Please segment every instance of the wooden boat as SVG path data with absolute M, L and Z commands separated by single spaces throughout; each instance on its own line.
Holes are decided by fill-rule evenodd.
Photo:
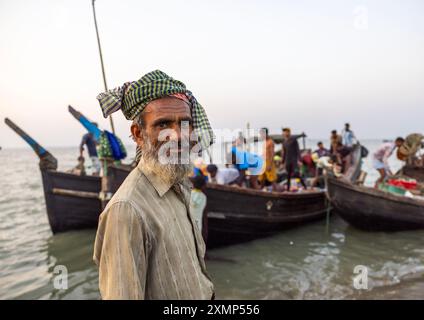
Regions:
M 327 208 L 324 192 L 318 191 L 295 193 L 289 193 L 267 192 L 221 185 L 215 185 L 209 184 L 206 191 L 207 196 L 208 236 L 208 246 L 220 246 L 234 243 L 238 243 L 269 236 L 283 230 L 301 225 L 324 218 L 327 212 Z
M 98 222 L 99 211 L 101 213 L 101 203 L 99 199 L 99 193 L 101 189 L 101 178 L 92 176 L 80 176 L 69 173 L 57 171 L 58 162 L 54 156 L 41 146 L 25 132 L 10 120 L 6 118 L 5 123 L 10 127 L 30 145 L 38 156 L 40 160 L 39 165 L 41 173 L 46 206 L 48 219 L 53 233 L 95 227 Z
M 328 177 L 327 184 L 329 197 L 335 212 L 348 223 L 359 229 L 370 231 L 395 231 L 424 228 L 424 200 L 422 200 L 395 195 L 372 188 L 359 185 L 355 185 L 356 176 L 352 175 L 349 180 L 345 178 L 339 179 L 332 177 Z M 354 167 L 359 168 L 360 157 L 356 157 Z
M 415 179 L 421 182 L 424 182 L 424 167 L 418 166 L 409 165 L 405 165 L 401 170 L 402 174 Z
M 325 192 L 315 191 L 296 193 L 281 193 L 244 189 L 236 187 L 209 184 L 207 188 L 208 204 L 207 208 L 208 216 L 208 248 L 213 247 L 238 243 L 271 235 L 288 228 L 305 224 L 325 217 L 327 210 Z M 89 228 L 97 228 L 99 214 L 102 210 L 102 203 L 100 195 L 102 181 L 100 177 L 75 175 L 71 173 L 57 171 L 57 160 L 23 131 L 8 119 L 7 124 L 28 142 L 30 140 L 35 151 L 40 158 L 40 166 L 48 218 L 53 233 Z M 111 191 L 115 193 L 132 168 L 128 165 L 118 166 L 110 165 L 108 169 L 108 177 Z M 44 149 L 44 153 L 39 151 Z

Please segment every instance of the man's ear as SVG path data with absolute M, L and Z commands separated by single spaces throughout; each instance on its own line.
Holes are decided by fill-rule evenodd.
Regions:
M 134 123 L 131 126 L 130 131 L 131 129 L 131 133 L 137 145 L 142 147 L 144 143 L 143 137 L 142 130 L 138 124 Z

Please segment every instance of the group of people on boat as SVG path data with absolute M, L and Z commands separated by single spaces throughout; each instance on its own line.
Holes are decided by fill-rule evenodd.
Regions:
M 316 150 L 305 149 L 301 150 L 298 139 L 306 137 L 305 133 L 299 134 L 292 134 L 290 127 L 283 127 L 281 136 L 277 138 L 282 146 L 281 150 L 275 151 L 275 138 L 269 134 L 268 128 L 261 128 L 263 146 L 262 155 L 252 155 L 244 150 L 246 140 L 241 134 L 233 141 L 229 157 L 231 161 L 224 167 L 219 167 L 214 164 L 206 165 L 201 161 L 195 162 L 192 177 L 200 176 L 208 182 L 276 192 L 306 190 L 318 187 L 324 187 L 322 177 L 325 170 L 332 170 L 336 175 L 340 175 L 348 169 L 351 163 L 351 155 L 354 144 L 358 142 L 349 124 L 345 124 L 344 130 L 339 135 L 335 129 L 331 132 L 329 149 L 325 148 L 324 143 L 319 140 Z M 254 156 L 257 161 L 240 161 L 248 158 Z

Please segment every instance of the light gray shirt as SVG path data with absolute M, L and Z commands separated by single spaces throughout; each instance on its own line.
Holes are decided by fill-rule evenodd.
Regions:
M 99 287 L 102 299 L 211 299 L 214 291 L 213 285 L 206 269 L 204 260 L 205 245 L 196 223 L 189 211 L 190 199 L 190 185 L 188 180 L 175 186 L 168 185 L 157 176 L 144 171 L 140 160 L 139 165 L 132 171 L 112 198 L 101 215 L 95 241 L 94 260 L 99 267 Z

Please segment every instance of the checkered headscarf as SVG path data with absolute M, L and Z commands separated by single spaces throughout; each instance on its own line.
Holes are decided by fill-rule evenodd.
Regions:
M 97 96 L 105 119 L 114 112 L 121 110 L 127 120 L 132 120 L 138 116 L 151 101 L 167 96 L 176 96 L 183 93 L 187 98 L 191 107 L 191 113 L 193 121 L 193 129 L 197 135 L 203 149 L 205 149 L 213 143 L 214 135 L 205 111 L 192 94 L 183 83 L 170 77 L 160 70 L 155 70 L 145 75 L 137 81 L 127 82 L 121 87 L 116 88 L 100 94 Z

